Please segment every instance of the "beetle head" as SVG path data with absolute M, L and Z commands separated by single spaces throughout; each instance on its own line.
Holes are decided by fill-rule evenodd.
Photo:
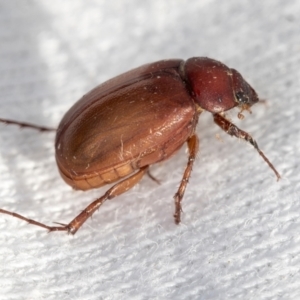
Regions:
M 242 111 L 246 110 L 247 111 L 251 112 L 250 108 L 251 106 L 259 101 L 259 99 L 255 91 L 243 78 L 240 73 L 235 70 L 236 69 L 231 69 L 232 73 L 233 93 L 234 91 L 235 100 L 237 104 L 240 108 L 241 110 L 239 114 L 238 113 L 238 117 L 242 119 L 243 118 Z
M 225 65 L 218 61 L 204 57 L 189 58 L 182 67 L 181 72 L 187 84 L 196 103 L 203 109 L 213 113 L 218 113 L 226 111 L 238 106 L 241 108 L 241 112 L 239 113 L 239 117 L 242 118 L 242 111 L 247 110 L 250 112 L 250 107 L 254 104 L 259 101 L 257 94 L 254 90 L 235 69 L 230 69 Z

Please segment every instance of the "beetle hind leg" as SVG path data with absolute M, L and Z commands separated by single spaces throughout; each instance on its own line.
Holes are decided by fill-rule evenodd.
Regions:
M 56 129 L 43 126 L 33 124 L 29 123 L 16 121 L 7 119 L 0 118 L 0 122 L 9 125 L 17 125 L 21 127 L 22 128 L 29 128 L 37 130 L 42 132 L 49 131 L 56 131 Z
M 148 166 L 142 168 L 137 172 L 121 181 L 117 183 L 108 190 L 106 192 L 103 196 L 97 199 L 90 204 L 78 215 L 67 225 L 60 223 L 56 223 L 61 226 L 49 226 L 31 219 L 25 217 L 16 213 L 7 211 L 7 210 L 0 209 L 0 213 L 7 214 L 20 219 L 26 221 L 30 224 L 38 226 L 49 230 L 50 232 L 55 231 L 67 231 L 68 233 L 75 234 L 77 231 L 94 212 L 107 200 L 109 200 L 125 192 L 130 189 L 137 184 L 148 170 Z
M 182 213 L 181 203 L 188 181 L 191 175 L 192 168 L 198 151 L 199 146 L 199 142 L 198 138 L 194 133 L 187 141 L 188 146 L 189 154 L 188 162 L 185 170 L 179 187 L 178 190 L 174 196 L 175 204 L 175 211 L 174 215 L 175 223 L 179 224 L 181 220 L 181 211 Z
M 137 172 L 111 187 L 103 196 L 97 199 L 86 207 L 80 214 L 69 223 L 66 227 L 69 233 L 75 234 L 77 231 L 89 217 L 91 217 L 94 212 L 107 200 L 109 200 L 125 192 L 130 189 L 134 186 L 141 180 L 145 173 L 147 173 L 149 167 L 145 166 Z M 53 229 L 52 231 L 57 229 Z

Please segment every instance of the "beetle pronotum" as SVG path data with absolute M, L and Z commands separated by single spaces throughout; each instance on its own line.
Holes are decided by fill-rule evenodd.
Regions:
M 235 69 L 231 69 L 218 61 L 203 57 L 195 57 L 185 61 L 178 59 L 164 60 L 142 66 L 120 75 L 98 86 L 82 97 L 65 115 L 60 123 L 56 133 L 55 149 L 58 168 L 64 181 L 75 189 L 84 190 L 101 187 L 106 184 L 115 183 L 105 194 L 91 203 L 67 225 L 58 223 L 60 226 L 49 226 L 0 208 L 0 213 L 7 214 L 52 231 L 66 231 L 74 235 L 83 224 L 105 201 L 123 193 L 137 184 L 148 171 L 150 165 L 167 159 L 172 155 L 187 141 L 189 157 L 180 185 L 175 195 L 175 224 L 181 223 L 181 203 L 198 149 L 198 139 L 195 130 L 199 116 L 203 111 L 211 112 L 215 123 L 228 134 L 245 140 L 253 146 L 279 179 L 279 173 L 259 148 L 255 140 L 246 132 L 240 129 L 225 117 L 224 112 L 238 106 L 241 110 L 238 116 L 242 118 L 242 111 L 250 111 L 250 107 L 259 101 L 257 94 Z M 47 131 L 54 129 L 0 118 L 0 122 Z

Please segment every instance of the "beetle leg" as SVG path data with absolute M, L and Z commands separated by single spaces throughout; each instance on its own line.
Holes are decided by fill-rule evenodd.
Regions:
M 24 127 L 33 129 L 38 130 L 42 132 L 47 131 L 56 131 L 56 129 L 42 126 L 32 124 L 28 123 L 15 121 L 7 119 L 4 119 L 0 118 L 0 122 L 10 125 L 17 125 L 21 127 L 21 128 L 25 128 Z
M 257 150 L 259 154 L 274 172 L 278 180 L 280 179 L 280 175 L 273 165 L 259 148 L 256 142 L 252 137 L 251 135 L 244 131 L 240 129 L 239 128 L 224 117 L 219 114 L 214 114 L 214 122 L 222 129 L 228 134 L 235 137 L 243 139 L 248 142 Z
M 7 211 L 0 208 L 0 213 L 4 213 L 28 222 L 29 223 L 49 230 L 50 232 L 55 231 L 68 231 L 68 233 L 75 234 L 77 231 L 92 214 L 107 200 L 109 200 L 125 192 L 137 184 L 141 180 L 143 176 L 148 170 L 148 166 L 141 168 L 138 172 L 116 184 L 112 187 L 101 197 L 97 199 L 90 204 L 77 216 L 68 224 L 66 225 L 59 223 L 62 226 L 49 226 L 31 219 L 25 217 L 16 213 Z
M 161 184 L 160 180 L 159 180 L 151 174 L 150 170 L 148 169 L 147 173 L 148 177 L 159 185 Z
M 27 222 L 30 224 L 34 225 L 47 229 L 51 231 L 51 227 L 44 224 L 28 218 L 16 213 L 12 212 L 2 209 L 0 209 L 0 213 L 6 214 L 12 216 L 16 218 L 18 218 Z M 62 228 L 64 227 L 58 227 L 62 229 L 57 229 L 60 230 L 66 230 Z
M 141 168 L 138 172 L 116 184 L 107 191 L 104 195 L 93 202 L 89 205 L 74 219 L 66 226 L 69 233 L 75 234 L 77 231 L 90 216 L 107 200 L 109 200 L 125 192 L 130 189 L 137 184 L 148 170 L 148 166 Z
M 189 157 L 187 165 L 185 170 L 179 187 L 178 190 L 174 196 L 175 204 L 175 212 L 174 216 L 176 225 L 177 224 L 179 224 L 181 220 L 181 212 L 182 210 L 181 205 L 181 201 L 184 195 L 185 190 L 189 179 L 191 175 L 192 168 L 198 151 L 199 146 L 199 142 L 198 138 L 194 133 L 187 141 L 189 153 Z

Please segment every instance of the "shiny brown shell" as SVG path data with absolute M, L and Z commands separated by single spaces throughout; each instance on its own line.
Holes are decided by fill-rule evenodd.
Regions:
M 99 187 L 108 183 L 114 182 L 128 175 L 144 166 L 153 164 L 166 159 L 182 146 L 193 132 L 197 121 L 196 107 L 189 94 L 178 72 L 181 60 L 167 60 L 143 66 L 126 73 L 100 85 L 84 96 L 72 107 L 62 120 L 58 128 L 55 147 L 57 163 L 61 174 L 65 181 L 76 189 L 86 190 Z

